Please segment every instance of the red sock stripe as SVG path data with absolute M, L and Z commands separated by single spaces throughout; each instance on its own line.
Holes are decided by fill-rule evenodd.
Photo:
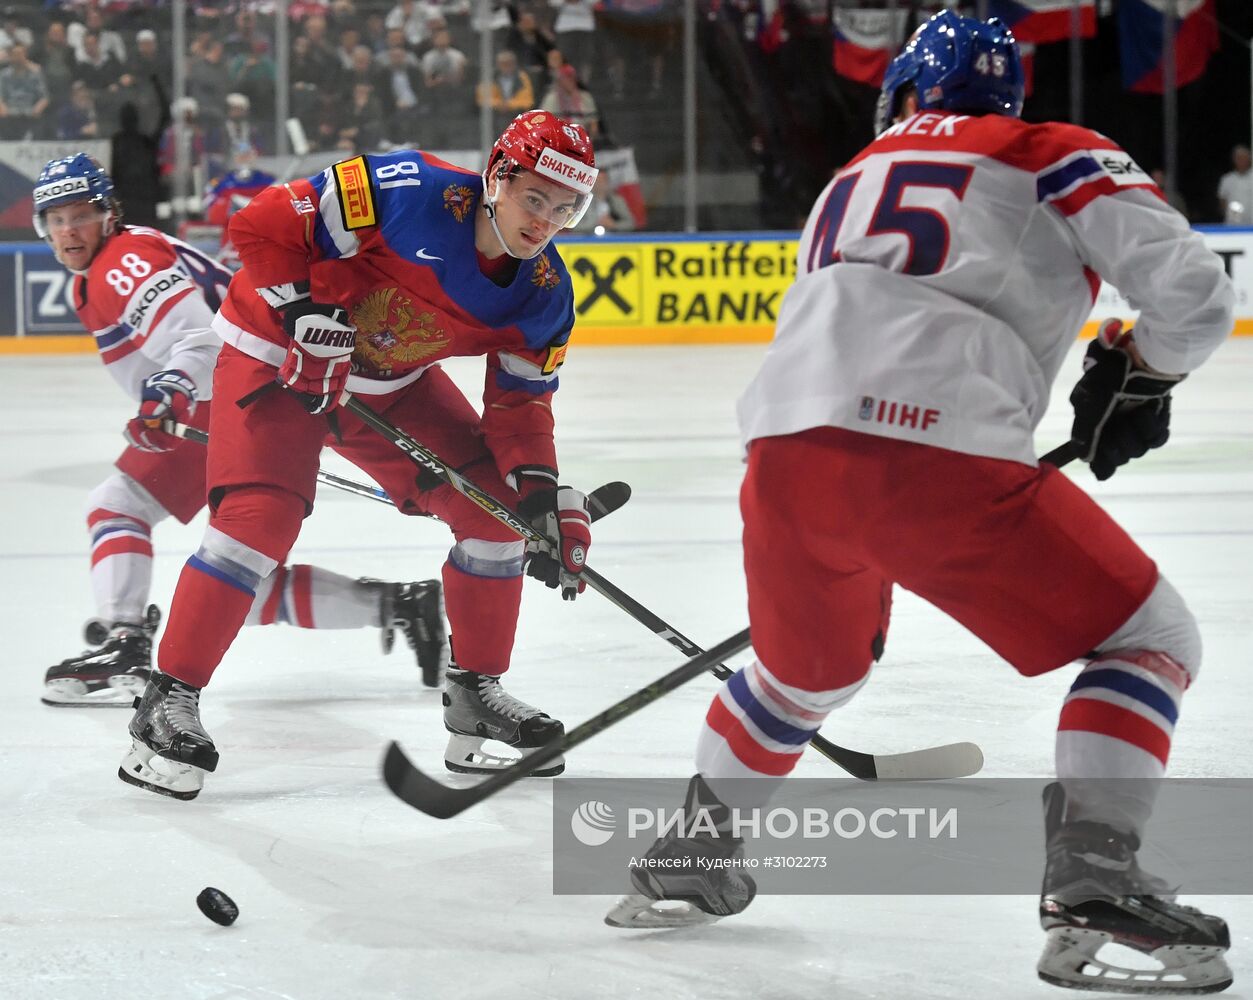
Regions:
M 302 628 L 312 629 L 316 627 L 314 620 L 312 602 L 311 568 L 307 565 L 297 565 L 292 567 L 292 611 L 295 616 L 294 624 Z
M 730 711 L 718 696 L 712 703 L 706 717 L 706 723 L 725 740 L 738 760 L 747 767 L 762 774 L 782 776 L 791 772 L 802 753 L 786 754 L 776 753 L 763 747 Z
M 119 536 L 107 540 L 92 549 L 91 563 L 93 567 L 103 560 L 111 556 L 122 554 L 135 554 L 150 558 L 154 555 L 150 539 L 131 536 Z
M 1058 725 L 1059 731 L 1072 730 L 1086 731 L 1118 739 L 1138 747 L 1156 757 L 1162 764 L 1166 765 L 1170 748 L 1170 736 L 1158 726 L 1134 712 L 1114 704 L 1087 698 L 1072 698 L 1063 706 Z
M 93 528 L 102 521 L 124 519 L 137 525 L 146 533 L 151 533 L 151 525 L 132 515 L 101 508 L 90 511 L 87 517 L 88 528 Z
M 281 602 L 286 579 L 287 570 L 285 566 L 280 566 L 273 572 L 271 589 L 262 607 L 260 625 L 271 625 L 277 621 L 278 611 Z

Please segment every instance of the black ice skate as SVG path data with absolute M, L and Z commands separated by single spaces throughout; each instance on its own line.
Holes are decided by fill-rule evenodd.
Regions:
M 743 840 L 727 832 L 729 813 L 698 773 L 690 781 L 684 807 L 684 828 L 693 835 L 683 836 L 676 830 L 658 839 L 646 853 L 642 862 L 628 868 L 635 893 L 622 897 L 604 918 L 607 925 L 630 929 L 645 929 L 699 926 L 743 911 L 757 894 L 754 880 L 734 864 L 744 857 Z
M 1222 919 L 1174 902 L 1174 894 L 1164 882 L 1142 871 L 1137 863 L 1138 838 L 1097 822 L 1064 822 L 1060 785 L 1055 783 L 1045 791 L 1046 814 L 1052 811 L 1055 824 L 1049 822 L 1046 868 L 1039 912 L 1041 924 L 1049 937 L 1037 967 L 1039 978 L 1054 985 L 1076 989 L 1144 995 L 1188 995 L 1218 992 L 1231 985 L 1233 976 L 1223 956 L 1231 944 L 1227 925 Z M 1111 943 L 1133 949 L 1159 962 L 1161 969 L 1125 968 L 1097 959 L 1101 947 Z
M 484 749 L 485 741 L 497 741 L 518 749 L 523 755 L 565 735 L 563 724 L 539 710 L 511 696 L 501 686 L 499 677 L 460 669 L 453 664 L 447 670 L 443 698 L 445 728 L 451 733 L 445 755 L 446 768 L 457 773 L 491 773 L 513 765 L 518 758 L 501 756 Z M 564 771 L 564 758 L 558 758 L 550 765 L 534 772 L 535 776 L 554 776 Z
M 160 613 L 155 605 L 150 605 L 142 622 L 115 622 L 108 626 L 102 619 L 91 619 L 84 628 L 85 641 L 96 647 L 48 669 L 45 675 L 45 685 L 41 700 L 44 704 L 63 707 L 130 706 L 142 692 L 150 674 L 152 638 L 160 621 Z
M 135 700 L 135 714 L 128 726 L 133 745 L 119 767 L 118 776 L 128 783 L 179 799 L 193 799 L 203 787 L 204 774 L 215 770 L 219 757 L 213 742 L 201 724 L 198 709 L 200 689 L 155 670 L 141 698 Z
M 441 584 L 434 579 L 421 582 L 383 584 L 381 603 L 382 644 L 385 654 L 393 649 L 396 629 L 402 633 L 416 656 L 425 687 L 439 688 L 449 660 L 449 649 L 444 622 L 444 608 Z

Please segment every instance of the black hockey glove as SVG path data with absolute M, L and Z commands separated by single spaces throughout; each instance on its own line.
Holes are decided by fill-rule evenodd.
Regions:
M 541 486 L 525 493 L 519 504 L 518 513 L 546 538 L 544 542 L 528 542 L 526 549 L 526 571 L 528 575 L 542 581 L 551 589 L 561 588 L 563 600 L 574 600 L 587 586 L 581 576 L 591 542 L 590 517 L 586 496 L 578 490 L 565 486 Z M 518 476 L 521 492 L 525 492 L 526 485 L 525 476 Z
M 1171 408 L 1170 391 L 1186 376 L 1162 373 L 1135 367 L 1135 361 L 1127 349 L 1131 343 L 1130 334 L 1121 333 L 1121 323 L 1112 321 L 1105 324 L 1085 354 L 1083 375 L 1069 396 L 1075 414 L 1070 438 L 1079 447 L 1079 457 L 1088 464 L 1098 480 L 1107 480 L 1121 466 L 1166 443 L 1169 437 Z

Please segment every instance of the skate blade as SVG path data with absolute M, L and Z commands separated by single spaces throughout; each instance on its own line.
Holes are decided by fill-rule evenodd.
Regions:
M 660 901 L 640 894 L 631 894 L 621 897 L 603 919 L 607 925 L 622 929 L 662 929 L 702 926 L 718 921 L 721 917 L 706 912 L 686 902 Z
M 1233 976 L 1223 956 L 1224 949 L 1216 946 L 1168 945 L 1158 948 L 1147 954 L 1163 966 L 1156 970 L 1126 968 L 1100 960 L 1096 954 L 1104 945 L 1115 941 L 1109 932 L 1079 928 L 1052 928 L 1037 967 L 1038 978 L 1053 985 L 1071 989 L 1143 995 L 1196 995 L 1220 992 L 1232 984 Z
M 512 767 L 527 751 L 522 751 L 516 756 L 503 756 L 484 749 L 484 744 L 489 742 L 481 737 L 450 733 L 449 741 L 445 754 L 445 765 L 447 769 L 456 773 L 471 774 L 490 774 Z M 546 777 L 560 775 L 566 767 L 563 756 L 531 774 L 535 777 Z M 540 748 L 531 748 L 531 752 Z M 507 745 L 496 743 L 502 747 Z
M 132 748 L 125 756 L 118 769 L 118 777 L 125 782 L 147 790 L 181 800 L 194 799 L 202 789 L 206 771 L 198 767 L 169 760 L 160 756 L 139 741 L 133 741 Z
M 101 707 L 130 707 L 136 697 L 141 696 L 146 683 L 146 678 L 119 675 L 109 679 L 108 686 L 91 691 L 83 681 L 72 678 L 61 678 L 45 682 L 45 687 L 40 699 L 43 704 L 54 706 Z

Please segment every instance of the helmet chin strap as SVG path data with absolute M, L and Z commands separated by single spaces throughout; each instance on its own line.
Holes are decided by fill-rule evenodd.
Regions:
M 495 235 L 502 248 L 507 255 L 519 260 L 528 260 L 533 259 L 545 249 L 555 234 L 552 234 L 529 255 L 518 254 L 511 249 L 505 239 L 499 227 L 496 215 L 496 201 L 500 193 L 500 180 L 497 176 L 496 195 L 488 195 L 488 185 L 487 170 L 483 173 L 484 191 L 483 206 Z

